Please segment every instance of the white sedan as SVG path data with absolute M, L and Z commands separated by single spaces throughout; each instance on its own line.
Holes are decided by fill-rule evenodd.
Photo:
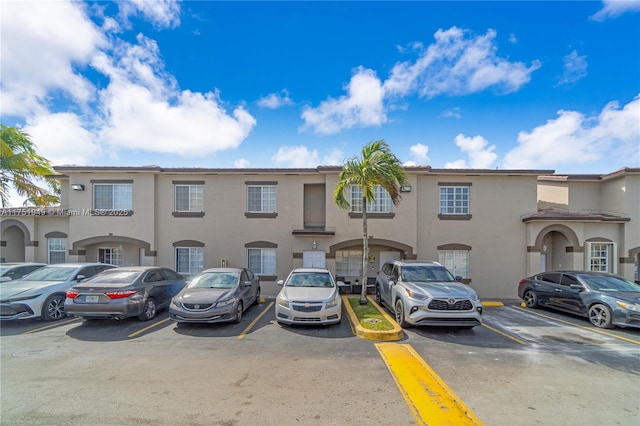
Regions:
M 341 321 L 342 313 L 342 302 L 338 287 L 343 283 L 336 283 L 330 271 L 316 268 L 299 268 L 292 271 L 285 281 L 279 280 L 277 284 L 283 286 L 277 297 L 275 308 L 275 318 L 278 323 L 289 324 L 336 324 Z

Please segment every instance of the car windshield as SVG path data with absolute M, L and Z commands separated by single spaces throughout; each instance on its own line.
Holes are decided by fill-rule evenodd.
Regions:
M 583 282 L 587 284 L 590 289 L 599 291 L 610 292 L 640 292 L 640 286 L 622 278 L 610 276 L 598 275 L 588 275 L 579 275 L 579 277 Z
M 44 267 L 39 269 L 22 278 L 31 281 L 66 281 L 72 278 L 78 268 L 72 266 L 70 267 Z
M 401 272 L 402 280 L 408 282 L 414 282 L 455 281 L 455 279 L 451 273 L 444 267 L 424 266 L 404 266 Z
M 292 287 L 334 287 L 334 284 L 329 273 L 323 273 L 295 273 L 291 275 L 286 285 Z
M 238 284 L 240 275 L 238 272 L 214 272 L 210 273 L 203 273 L 194 277 L 190 282 L 188 286 L 190 288 L 213 288 L 228 289 L 233 288 Z
M 132 283 L 142 273 L 139 271 L 123 270 L 115 269 L 105 271 L 84 282 L 96 282 L 108 284 L 115 284 L 122 283 L 120 284 Z

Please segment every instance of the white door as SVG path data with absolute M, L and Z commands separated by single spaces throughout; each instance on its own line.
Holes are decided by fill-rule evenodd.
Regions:
M 303 267 L 308 268 L 325 268 L 326 262 L 326 257 L 324 251 L 318 251 L 314 250 L 312 251 L 303 251 Z

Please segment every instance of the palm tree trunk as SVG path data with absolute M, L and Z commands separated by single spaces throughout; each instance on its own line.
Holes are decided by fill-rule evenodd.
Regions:
M 363 229 L 363 248 L 362 267 L 361 294 L 359 304 L 363 305 L 367 304 L 366 294 L 367 288 L 366 286 L 367 282 L 367 271 L 369 251 L 368 240 L 367 213 L 367 201 L 365 197 L 363 197 L 363 209 L 362 213 Z

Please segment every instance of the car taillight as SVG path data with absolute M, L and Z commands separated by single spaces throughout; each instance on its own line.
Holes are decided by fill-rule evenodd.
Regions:
M 111 299 L 117 299 L 126 298 L 136 294 L 136 290 L 125 290 L 127 291 L 122 291 L 106 292 L 105 295 L 109 297 Z
M 524 284 L 525 284 L 526 280 L 524 279 L 522 279 L 520 280 L 518 285 L 520 286 Z
M 74 299 L 78 297 L 79 293 L 78 291 L 69 289 L 71 290 L 67 290 L 66 297 L 70 299 Z

